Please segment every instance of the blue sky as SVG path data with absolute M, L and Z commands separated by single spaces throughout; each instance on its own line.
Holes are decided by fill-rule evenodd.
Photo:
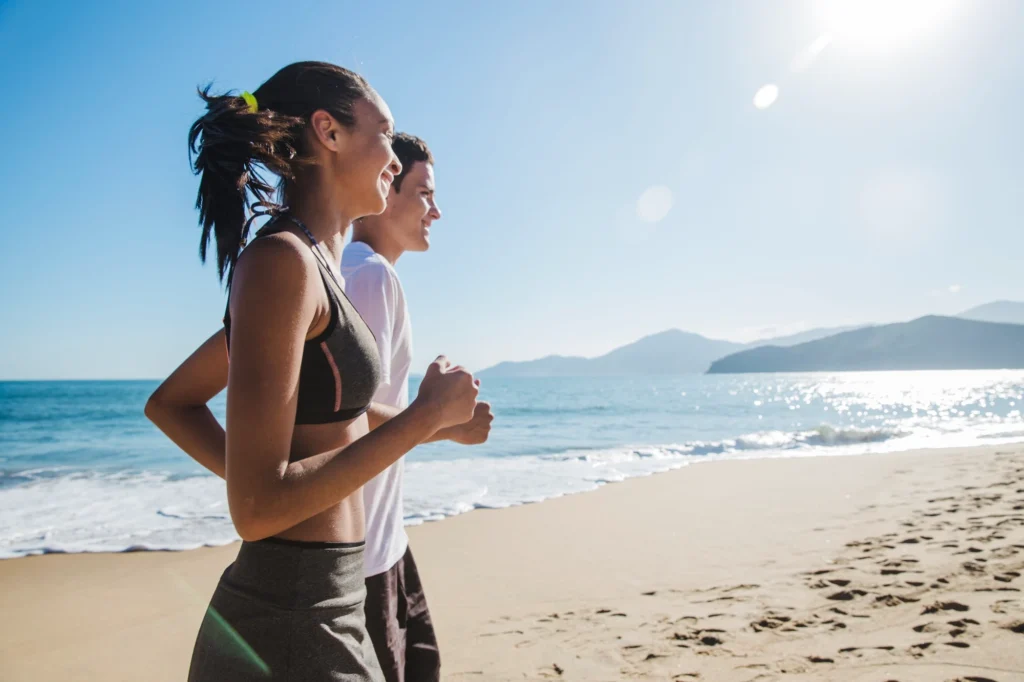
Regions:
M 671 326 L 734 340 L 822 325 L 906 319 L 927 313 L 952 313 L 994 299 L 1023 299 L 1024 207 L 1024 3 L 1005 0 L 951 2 L 952 14 L 916 23 L 912 12 L 892 23 L 875 16 L 831 14 L 812 2 L 719 2 L 397 3 L 301 2 L 287 9 L 273 2 L 43 3 L 0 2 L 0 127 L 6 134 L 1 175 L 6 224 L 0 257 L 0 378 L 161 377 L 219 325 L 225 298 L 212 264 L 202 268 L 185 135 L 201 108 L 194 86 L 213 80 L 222 89 L 254 89 L 279 67 L 302 58 L 332 61 L 362 72 L 390 104 L 399 128 L 425 137 L 434 149 L 441 210 L 430 253 L 406 255 L 399 263 L 414 323 L 417 368 L 441 352 L 473 368 L 552 353 L 593 355 Z M 779 87 L 778 101 L 762 111 L 753 105 L 754 94 L 767 83 Z M 823 34 L 832 41 L 802 70 L 793 64 Z M 877 25 L 908 28 L 877 34 Z

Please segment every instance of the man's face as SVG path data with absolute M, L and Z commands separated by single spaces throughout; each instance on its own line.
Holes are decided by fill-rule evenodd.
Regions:
M 393 184 L 389 192 L 386 212 L 381 216 L 392 239 L 400 245 L 404 251 L 422 252 L 429 248 L 430 226 L 434 220 L 440 219 L 441 213 L 435 202 L 434 174 L 432 164 L 419 160 L 403 175 L 400 191 Z

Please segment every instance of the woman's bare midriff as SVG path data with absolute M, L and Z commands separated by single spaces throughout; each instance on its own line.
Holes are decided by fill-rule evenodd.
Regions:
M 362 487 L 333 507 L 275 536 L 284 539 L 308 542 L 359 542 L 365 540 L 365 524 Z M 328 424 L 296 425 L 293 437 L 291 461 L 295 462 L 352 443 L 369 432 L 367 416 L 363 415 L 353 420 Z

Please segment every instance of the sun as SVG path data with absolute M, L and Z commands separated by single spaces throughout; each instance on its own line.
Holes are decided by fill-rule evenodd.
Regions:
M 952 19 L 965 0 L 815 0 L 812 6 L 823 30 L 834 36 L 836 40 L 856 47 L 872 49 L 896 49 L 906 47 L 937 32 Z

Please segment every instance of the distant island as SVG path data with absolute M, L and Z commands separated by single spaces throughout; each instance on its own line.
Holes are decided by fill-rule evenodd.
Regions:
M 997 301 L 970 309 L 954 317 L 928 316 L 907 323 L 819 328 L 787 336 L 746 343 L 712 339 L 694 333 L 673 329 L 645 337 L 595 358 L 553 355 L 529 361 L 503 362 L 477 373 L 482 377 L 566 377 L 792 371 L 836 371 L 870 369 L 967 369 L 1024 367 L 1024 339 L 1017 335 L 1024 333 L 1024 302 Z
M 1024 325 L 983 322 L 955 317 L 928 316 L 909 322 L 868 327 L 789 347 L 764 346 L 735 353 L 713 362 L 709 374 L 838 371 L 989 369 L 1011 369 L 1024 368 Z

